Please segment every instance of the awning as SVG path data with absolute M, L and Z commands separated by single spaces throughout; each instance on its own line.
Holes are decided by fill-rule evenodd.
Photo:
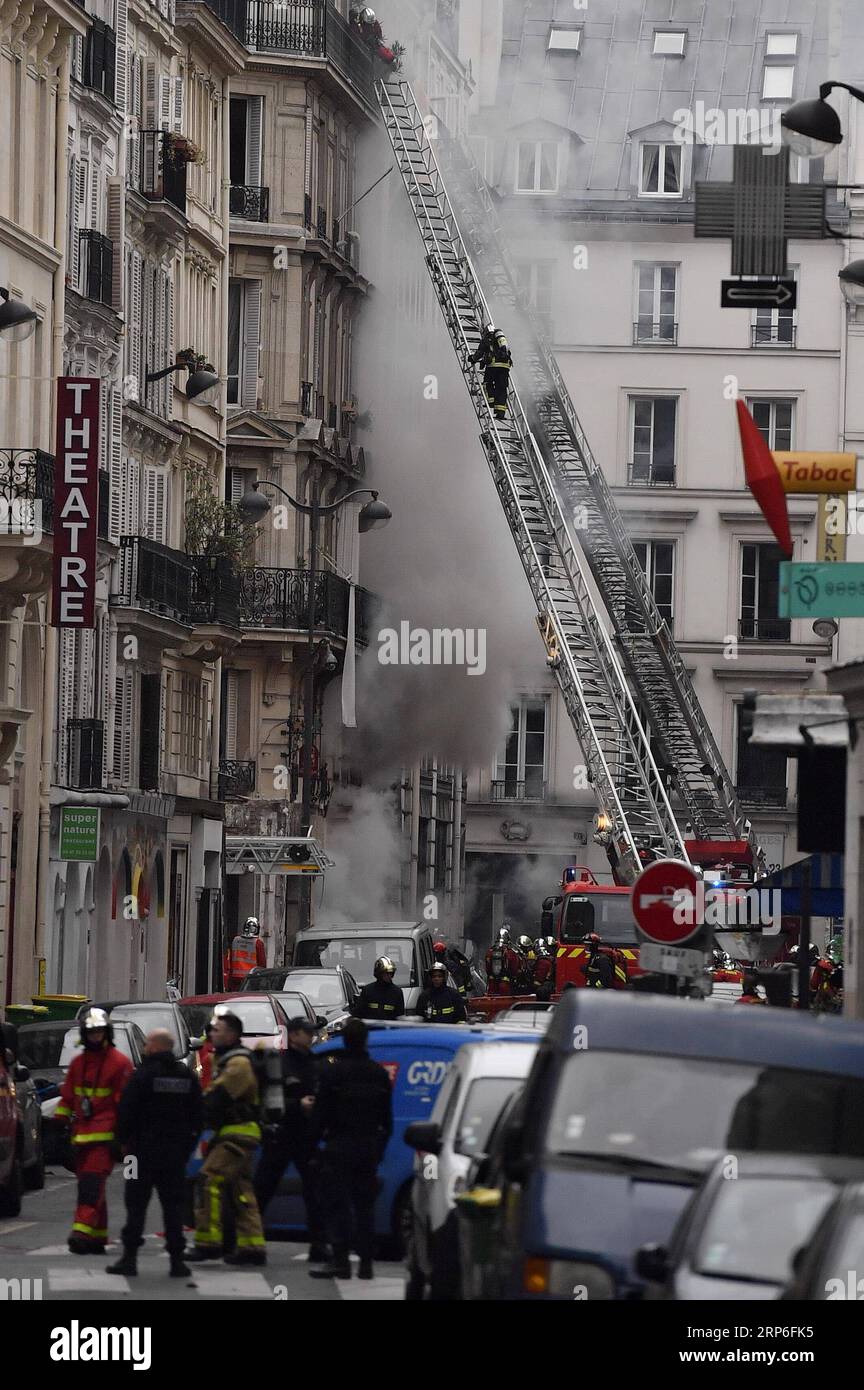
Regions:
M 843 854 L 826 854 L 814 855 L 785 867 L 758 881 L 757 886 L 765 890 L 779 889 L 781 893 L 782 915 L 799 917 L 801 913 L 801 895 L 802 871 L 805 864 L 810 865 L 811 883 L 811 915 L 821 917 L 842 917 L 844 913 L 844 895 L 843 890 L 844 858 Z

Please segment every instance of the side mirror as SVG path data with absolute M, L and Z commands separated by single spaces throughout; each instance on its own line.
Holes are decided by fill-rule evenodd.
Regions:
M 649 1282 L 656 1283 L 665 1283 L 670 1273 L 670 1267 L 668 1251 L 665 1247 L 655 1244 L 645 1244 L 636 1251 L 635 1265 L 636 1271 L 639 1276 Z
M 440 1127 L 437 1123 L 430 1121 L 414 1121 L 407 1126 L 404 1133 L 404 1142 L 415 1150 L 438 1155 L 442 1146 Z
M 324 1017 L 320 1015 L 316 1015 L 315 1021 L 316 1025 L 319 1029 L 328 1028 L 328 1020 Z
M 190 1036 L 189 1043 L 189 1047 L 190 1051 L 197 1052 L 203 1047 L 205 1041 L 205 1037 L 191 1038 Z
M 29 1069 L 22 1064 L 19 1063 L 14 1065 L 13 1070 L 13 1076 L 16 1081 L 24 1082 L 29 1080 L 30 1074 Z
M 502 1146 L 502 1165 L 505 1175 L 510 1182 L 519 1183 L 524 1180 L 528 1172 L 528 1161 L 523 1149 L 524 1137 L 524 1130 L 521 1124 L 513 1124 L 508 1129 L 503 1139 Z

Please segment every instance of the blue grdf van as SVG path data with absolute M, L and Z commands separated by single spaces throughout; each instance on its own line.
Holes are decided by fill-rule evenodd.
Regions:
M 542 1040 L 527 1082 L 520 1114 L 503 1138 L 498 1212 L 487 1248 L 492 1283 L 505 1298 L 580 1299 L 639 1299 L 644 1286 L 635 1269 L 635 1253 L 643 1243 L 665 1244 L 680 1213 L 705 1171 L 723 1154 L 743 1151 L 864 1157 L 864 1024 L 773 1009 L 728 1009 L 714 1004 L 603 991 L 566 991 Z
M 410 1189 L 413 1176 L 414 1151 L 402 1140 L 407 1125 L 415 1121 L 429 1119 L 439 1088 L 459 1047 L 488 1041 L 538 1041 L 539 1031 L 515 1027 L 510 1031 L 482 1026 L 418 1024 L 408 1020 L 384 1024 L 369 1023 L 369 1054 L 388 1071 L 393 1088 L 393 1130 L 379 1174 L 382 1183 L 375 1210 L 376 1235 L 395 1252 L 401 1250 L 404 1232 L 411 1222 Z M 280 1188 L 267 1208 L 265 1225 L 268 1235 L 299 1236 L 306 1226 L 300 1179 L 293 1165 L 286 1170 Z M 342 1042 L 337 1037 L 315 1047 L 316 1057 L 341 1048 Z

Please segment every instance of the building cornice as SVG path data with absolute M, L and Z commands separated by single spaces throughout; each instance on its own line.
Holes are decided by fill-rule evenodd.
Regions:
M 47 243 L 16 225 L 0 214 L 0 243 L 19 253 L 23 258 L 52 273 L 57 269 L 63 254 Z

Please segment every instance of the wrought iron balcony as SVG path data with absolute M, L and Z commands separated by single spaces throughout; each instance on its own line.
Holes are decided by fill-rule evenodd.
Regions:
M 256 761 L 241 761 L 230 759 L 224 759 L 219 762 L 218 785 L 218 800 L 233 800 L 254 795 L 256 779 Z
M 543 801 L 546 796 L 546 783 L 540 778 L 530 777 L 524 780 L 506 777 L 501 780 L 492 780 L 491 785 L 491 798 L 492 802 L 509 801 Z
M 633 325 L 633 345 L 648 345 L 652 344 L 670 346 L 677 345 L 678 323 L 665 317 L 659 320 L 641 319 Z
M 311 229 L 312 225 L 312 201 L 310 193 L 305 193 L 304 198 L 304 223 L 307 229 Z
M 239 582 L 228 560 L 222 557 L 192 557 L 144 537 L 122 536 L 120 542 L 119 583 L 110 601 L 116 606 L 143 609 L 190 627 L 214 624 L 238 625 Z
M 316 227 L 317 235 L 322 239 L 326 240 L 327 236 L 327 216 L 326 209 L 319 205 L 317 211 L 317 218 Z
M 0 521 L 0 534 L 14 526 L 26 525 L 31 528 L 38 523 L 43 531 L 51 532 L 53 528 L 53 512 L 55 463 L 53 455 L 37 449 L 0 448 Z M 37 506 L 37 502 L 41 507 L 41 518 Z
M 308 382 L 301 382 L 300 410 L 303 415 L 308 417 L 312 413 L 314 383 Z
M 246 44 L 253 51 L 267 51 L 327 59 L 370 103 L 374 103 L 375 68 L 371 54 L 352 32 L 348 23 L 339 13 L 331 0 L 308 0 L 304 3 L 294 3 L 290 0 L 250 0 L 247 13 Z
M 264 223 L 269 220 L 269 188 L 261 186 L 232 185 L 230 189 L 230 215 L 241 219 Z
M 240 600 L 240 579 L 229 559 L 223 556 L 196 556 L 188 558 L 192 566 L 194 575 L 191 595 L 190 616 L 193 626 L 201 626 L 217 624 L 238 627 L 240 620 L 239 610 Z
M 238 39 L 245 44 L 246 38 L 248 0 L 205 0 L 206 4 Z
M 791 624 L 789 619 L 753 616 L 739 619 L 739 637 L 743 640 L 770 642 L 789 642 L 791 633 Z
M 114 30 L 101 19 L 94 17 L 85 40 L 81 80 L 84 85 L 103 96 L 113 104 L 115 99 L 116 38 Z
M 173 138 L 170 132 L 149 129 L 140 131 L 140 155 L 141 161 L 139 191 L 149 201 L 166 201 L 185 215 L 187 190 L 187 164 L 173 155 Z
M 786 785 L 756 785 L 752 786 L 739 784 L 736 790 L 739 801 L 744 806 L 783 808 L 787 806 L 788 793 Z
M 675 486 L 675 468 L 674 463 L 666 462 L 657 462 L 646 460 L 636 460 L 628 463 L 628 483 L 635 486 Z
M 240 622 L 245 627 L 306 632 L 308 620 L 309 571 L 304 569 L 256 568 L 243 573 L 240 582 Z M 344 639 L 347 635 L 349 584 L 331 571 L 316 575 L 315 594 L 315 629 Z M 355 640 L 361 644 L 366 644 L 372 596 L 359 586 L 355 593 Z
M 755 323 L 751 325 L 751 347 L 788 348 L 796 348 L 797 326 L 791 319 L 786 318 L 774 323 Z
M 112 302 L 113 276 L 113 242 L 100 233 L 91 229 L 85 229 L 80 232 L 81 266 L 81 292 L 89 300 L 111 306 Z
M 71 788 L 86 790 L 98 789 L 103 786 L 104 747 L 105 726 L 101 719 L 69 719 L 66 726 L 67 736 L 67 785 Z

